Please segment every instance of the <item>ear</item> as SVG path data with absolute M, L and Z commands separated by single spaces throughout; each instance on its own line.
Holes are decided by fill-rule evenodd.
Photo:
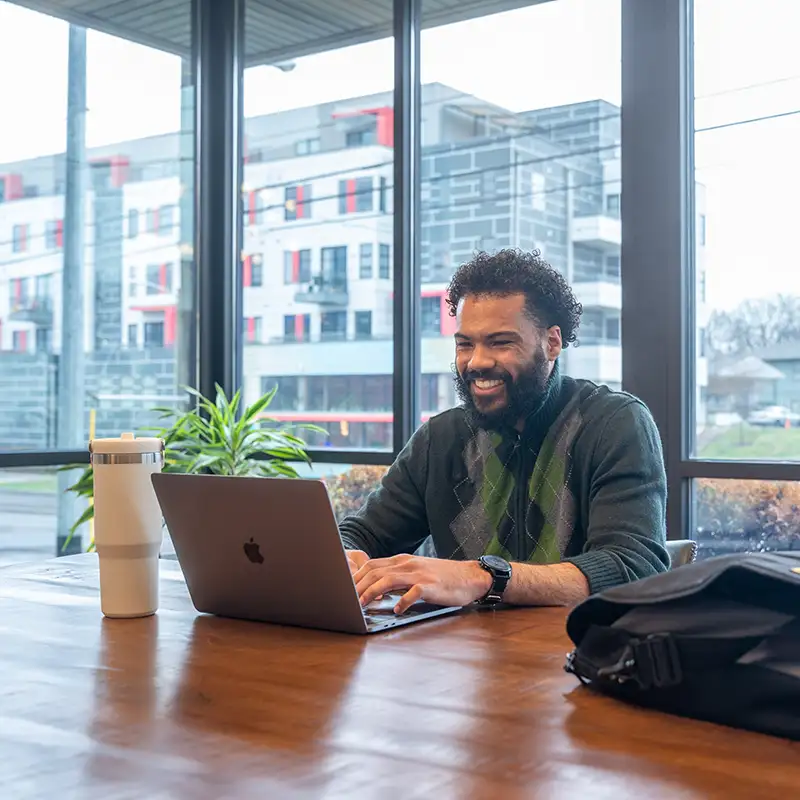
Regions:
M 563 343 L 561 331 L 559 326 L 553 326 L 546 330 L 546 338 L 544 344 L 547 357 L 549 361 L 553 362 L 561 355 L 563 348 Z

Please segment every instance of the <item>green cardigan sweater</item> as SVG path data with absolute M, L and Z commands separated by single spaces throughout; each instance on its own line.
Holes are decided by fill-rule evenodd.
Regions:
M 562 378 L 557 364 L 539 408 L 529 417 L 521 434 L 514 430 L 489 431 L 472 427 L 464 408 L 454 408 L 433 418 L 419 428 L 361 510 L 340 523 L 340 533 L 346 548 L 363 550 L 374 558 L 414 551 L 430 537 L 439 557 L 470 560 L 491 552 L 512 561 L 536 564 L 571 562 L 586 575 L 592 593 L 669 569 L 670 562 L 665 546 L 666 479 L 659 435 L 648 409 L 636 398 L 587 381 Z

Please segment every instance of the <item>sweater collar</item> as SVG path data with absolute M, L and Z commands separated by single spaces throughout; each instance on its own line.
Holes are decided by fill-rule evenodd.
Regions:
M 544 392 L 539 402 L 526 418 L 521 435 L 523 439 L 539 438 L 550 428 L 557 414 L 562 387 L 562 378 L 559 361 L 556 359 Z

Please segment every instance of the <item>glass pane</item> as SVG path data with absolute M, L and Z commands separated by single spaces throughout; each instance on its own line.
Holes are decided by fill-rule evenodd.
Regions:
M 275 386 L 279 388 L 268 413 L 286 423 L 314 423 L 326 433 L 300 433 L 312 447 L 391 450 L 393 409 L 391 387 L 393 369 L 391 251 L 393 224 L 391 197 L 393 165 L 393 41 L 390 37 L 353 45 L 374 37 L 384 11 L 375 10 L 369 26 L 362 14 L 344 4 L 336 21 L 341 43 L 332 46 L 328 18 L 314 21 L 314 10 L 303 10 L 300 25 L 296 3 L 247 3 L 246 26 L 251 67 L 244 72 L 245 150 L 243 199 L 244 317 L 261 319 L 260 338 L 246 339 L 243 356 L 245 397 L 250 403 Z M 253 282 L 247 260 L 258 256 L 263 265 L 258 286 Z M 391 7 L 385 13 L 381 37 L 391 32 Z M 280 34 L 287 26 L 297 34 L 290 41 Z
M 155 424 L 154 406 L 181 406 L 185 401 L 177 386 L 194 384 L 193 158 L 193 88 L 182 57 L 131 41 L 146 27 L 144 18 L 129 10 L 115 25 L 115 37 L 99 31 L 71 28 L 66 22 L 0 1 L 0 107 L 13 110 L 13 124 L 4 124 L 0 139 L 0 450 L 85 449 L 89 436 L 109 436 Z M 187 31 L 191 23 L 191 2 L 170 3 L 167 17 L 159 17 L 160 31 Z M 76 515 L 69 495 L 59 492 L 60 537 Z M 74 94 L 70 105 L 67 89 L 70 70 Z M 68 138 L 67 118 L 76 121 Z M 70 476 L 61 474 L 62 489 Z
M 52 558 L 56 553 L 56 533 L 58 494 L 58 475 L 53 469 L 28 469 L 0 470 L 0 567 L 15 563 Z
M 756 552 L 780 550 L 800 550 L 800 482 L 775 482 L 701 479 L 694 482 L 694 510 L 695 538 L 698 543 L 698 558 L 741 552 Z
M 620 0 L 562 0 L 425 30 L 421 42 L 423 123 L 421 251 L 422 289 L 421 326 L 423 419 L 455 403 L 452 374 L 454 320 L 445 301 L 446 288 L 457 266 L 469 260 L 477 250 L 491 253 L 511 246 L 536 251 L 565 277 L 586 310 L 578 346 L 567 348 L 561 359 L 563 371 L 617 388 L 621 385 L 620 290 Z M 535 40 L 535 65 L 531 60 L 532 35 Z M 547 64 L 546 78 L 537 65 Z M 422 3 L 433 11 L 434 0 Z
M 380 483 L 387 470 L 385 466 L 369 465 L 315 464 L 310 468 L 303 470 L 303 477 L 308 476 L 324 480 L 329 492 L 336 517 L 340 522 L 344 517 L 356 512 L 362 507 L 368 496 Z
M 800 5 L 792 0 L 695 0 L 695 61 L 696 277 L 696 428 L 695 455 L 710 459 L 800 460 L 800 271 L 793 264 L 796 247 L 796 202 L 789 188 L 800 181 L 798 94 L 800 90 L 800 53 L 795 37 L 800 24 Z

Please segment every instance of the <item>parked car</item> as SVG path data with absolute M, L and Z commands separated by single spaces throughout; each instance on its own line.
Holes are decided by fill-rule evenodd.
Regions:
M 776 427 L 783 427 L 788 423 L 792 426 L 800 425 L 800 414 L 792 411 L 786 407 L 774 405 L 762 408 L 751 413 L 748 418 L 748 423 L 753 426 Z

